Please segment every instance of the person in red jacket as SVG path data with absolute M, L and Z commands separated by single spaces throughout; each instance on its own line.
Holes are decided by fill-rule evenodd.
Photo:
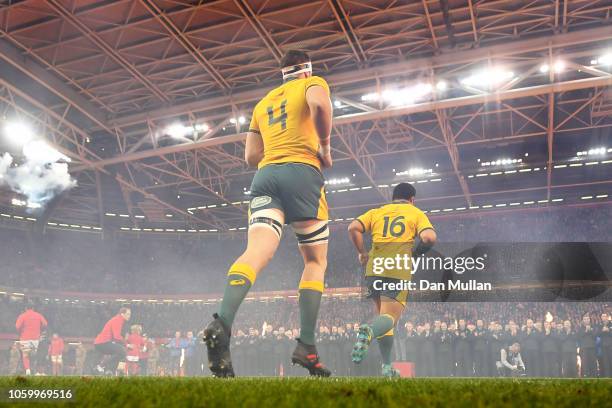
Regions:
M 35 354 L 38 348 L 42 329 L 46 327 L 48 323 L 44 316 L 34 310 L 30 304 L 23 313 L 19 315 L 16 321 L 16 328 L 19 333 L 19 345 L 22 355 L 22 360 L 26 375 L 31 375 L 30 362 L 30 354 Z
M 125 359 L 126 354 L 126 350 L 123 344 L 124 340 L 122 334 L 123 324 L 131 318 L 131 310 L 126 307 L 122 307 L 117 315 L 111 318 L 104 326 L 102 330 L 94 340 L 94 355 L 91 362 L 96 365 L 95 370 L 100 374 L 105 373 L 105 367 L 107 373 L 115 374 L 119 362 Z M 104 369 L 101 365 L 101 358 L 108 356 Z
M 51 341 L 49 347 L 48 353 L 52 364 L 52 375 L 62 375 L 63 361 L 62 357 L 64 350 L 64 341 L 57 333 L 53 333 Z
M 130 333 L 126 338 L 127 355 L 126 356 L 126 375 L 139 375 L 139 360 L 145 346 L 145 340 L 141 334 L 142 330 L 142 326 L 136 324 L 131 326 Z

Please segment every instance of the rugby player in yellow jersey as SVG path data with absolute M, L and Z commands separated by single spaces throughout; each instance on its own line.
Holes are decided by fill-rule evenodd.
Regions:
M 260 271 L 269 263 L 278 248 L 284 224 L 290 224 L 296 234 L 299 250 L 304 260 L 304 268 L 299 286 L 300 334 L 296 348 L 292 355 L 292 362 L 308 369 L 310 375 L 329 377 L 330 371 L 319 361 L 314 335 L 324 284 L 324 276 L 327 265 L 328 231 L 328 209 L 324 191 L 324 179 L 320 169 L 331 167 L 330 138 L 332 122 L 332 109 L 329 88 L 324 78 L 312 76 L 312 64 L 308 55 L 301 51 L 288 51 L 280 63 L 284 84 L 272 90 L 255 106 L 246 140 L 245 157 L 248 164 L 258 168 L 251 185 L 251 199 L 249 207 L 249 224 L 247 248 L 229 269 L 224 296 L 218 313 L 204 331 L 204 340 L 208 349 L 209 367 L 216 377 L 234 377 L 229 348 L 232 324 L 237 311 Z
M 408 294 L 408 290 L 397 290 L 391 285 L 411 279 L 411 262 L 404 264 L 391 263 L 384 265 L 382 260 L 390 258 L 418 256 L 425 253 L 435 244 L 437 237 L 432 225 L 427 217 L 421 210 L 414 206 L 415 189 L 410 183 L 400 183 L 394 188 L 391 203 L 368 211 L 352 222 L 348 228 L 349 236 L 358 252 L 358 259 L 361 264 L 366 266 L 366 283 L 368 295 L 375 303 L 378 314 L 369 324 L 362 324 L 359 329 L 357 340 L 352 352 L 352 362 L 359 363 L 365 358 L 369 345 L 374 337 L 378 340 L 383 362 L 382 367 L 382 375 L 389 377 L 395 377 L 400 375 L 391 365 L 391 353 L 393 345 L 393 330 L 405 307 Z M 363 236 L 366 232 L 372 235 L 372 247 L 369 253 L 366 249 Z M 413 252 L 414 243 L 418 236 L 419 242 Z

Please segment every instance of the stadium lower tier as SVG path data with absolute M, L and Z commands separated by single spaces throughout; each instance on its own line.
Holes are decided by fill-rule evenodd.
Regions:
M 527 376 L 566 377 L 611 377 L 612 338 L 603 326 L 610 327 L 611 306 L 602 302 L 530 302 L 438 303 L 410 303 L 395 331 L 393 358 L 405 374 L 419 377 L 442 376 L 497 376 L 500 349 L 519 342 Z M 289 300 L 251 301 L 240 310 L 233 329 L 232 344 L 233 361 L 238 375 L 255 376 L 284 376 L 305 375 L 304 370 L 290 365 L 290 355 L 299 334 L 299 313 L 295 299 Z M 205 351 L 199 341 L 185 341 L 188 331 L 196 336 L 218 306 L 205 304 L 163 305 L 133 304 L 131 321 L 123 326 L 125 331 L 133 324 L 140 324 L 153 341 L 146 360 L 139 360 L 139 374 L 162 375 L 208 375 Z M 52 302 L 39 304 L 37 308 L 49 321 L 47 335 L 43 338 L 33 361 L 40 373 L 49 373 L 48 336 L 55 332 L 66 340 L 62 372 L 66 374 L 88 374 L 91 370 L 91 342 L 109 317 L 116 313 L 117 306 L 105 304 L 57 304 Z M 367 376 L 380 374 L 380 357 L 376 340 L 372 343 L 368 357 L 361 365 L 351 364 L 350 353 L 359 323 L 370 320 L 372 311 L 370 303 L 357 299 L 329 299 L 323 300 L 318 327 L 317 345 L 322 359 L 336 376 Z M 23 308 L 22 302 L 6 301 L 0 305 L 0 374 L 13 374 L 22 372 L 19 349 L 15 346 L 14 321 Z

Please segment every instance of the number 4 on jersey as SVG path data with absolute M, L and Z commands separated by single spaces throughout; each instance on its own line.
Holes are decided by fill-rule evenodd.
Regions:
M 286 129 L 287 116 L 286 109 L 287 100 L 283 100 L 280 105 L 280 115 L 275 117 L 274 114 L 274 105 L 267 107 L 268 119 L 268 124 L 270 127 L 278 123 L 281 123 L 282 130 Z

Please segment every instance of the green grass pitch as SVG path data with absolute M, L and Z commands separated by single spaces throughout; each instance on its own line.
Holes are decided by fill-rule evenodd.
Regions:
M 73 402 L 53 402 L 52 405 L 98 407 L 255 407 L 259 408 L 291 406 L 300 407 L 445 407 L 449 406 L 474 407 L 604 407 L 612 405 L 612 380 L 510 379 L 412 379 L 390 380 L 374 378 L 332 378 L 326 379 L 304 378 L 281 379 L 275 378 L 249 378 L 227 379 L 199 378 L 92 378 L 68 377 L 61 378 L 39 377 L 31 378 L 15 377 L 0 377 L 0 388 L 4 394 L 0 406 L 6 405 L 6 390 L 15 388 L 60 389 L 74 389 L 75 397 Z M 10 404 L 16 407 L 34 406 L 38 407 L 50 405 L 37 402 L 20 402 Z

